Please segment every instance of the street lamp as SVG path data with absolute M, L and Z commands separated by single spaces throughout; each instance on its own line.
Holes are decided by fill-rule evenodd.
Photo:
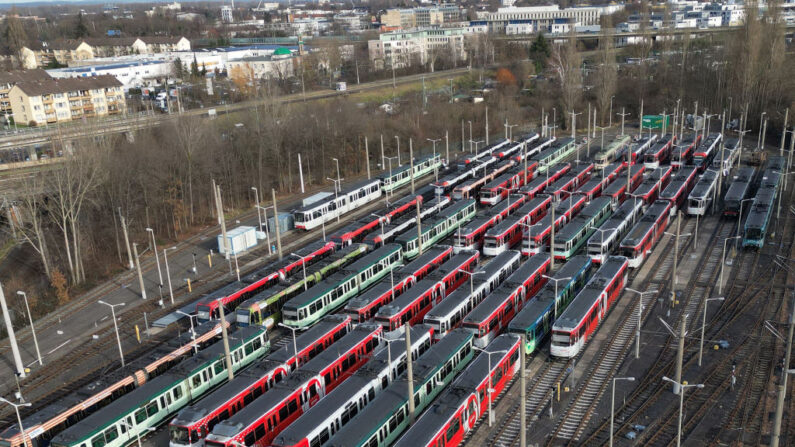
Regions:
M 474 275 L 481 274 L 485 274 L 486 272 L 484 271 L 470 272 L 461 268 L 457 268 L 457 271 L 464 273 L 468 275 L 470 280 L 470 296 L 474 295 L 474 290 L 473 279 Z
M 396 150 L 396 154 L 398 166 L 400 166 L 400 143 L 399 136 L 395 135 L 395 138 L 397 143 Z
M 29 319 L 29 321 L 33 338 L 39 365 L 43 365 L 42 357 L 41 356 L 38 343 L 34 325 L 31 312 L 30 311 L 27 296 L 24 291 L 17 291 L 17 294 L 22 296 L 24 300 Z
M 262 220 L 260 212 L 260 203 L 258 194 L 258 190 L 255 186 L 250 188 L 255 192 L 255 200 L 256 204 L 255 206 L 257 213 L 259 227 L 259 231 L 262 231 Z
M 146 231 L 150 233 L 152 238 L 153 246 L 153 250 L 155 253 L 157 266 L 158 270 L 159 279 L 159 283 L 162 287 L 163 281 L 163 279 L 160 265 L 159 260 L 155 238 L 153 229 L 151 228 L 146 228 Z
M 306 257 L 294 253 L 290 253 L 291 256 L 297 257 L 301 259 L 303 275 L 304 288 L 304 292 L 308 290 L 308 287 L 306 273 L 305 267 L 306 263 Z
M 336 165 L 337 175 L 337 186 L 341 192 L 340 168 L 339 170 L 339 160 L 336 158 L 332 158 Z
M 489 418 L 488 416 L 489 428 L 493 425 L 494 420 L 492 404 L 492 400 L 494 389 L 492 385 L 491 381 L 489 381 L 487 390 L 488 394 L 488 406 Z M 489 377 L 491 374 L 492 369 L 491 366 L 491 354 L 503 354 L 508 352 L 507 350 L 493 351 L 489 351 L 473 346 L 472 349 L 482 352 L 487 355 L 488 361 L 488 367 Z M 524 350 L 524 347 L 519 348 Z
M 650 290 L 643 292 L 630 288 L 625 289 L 629 291 L 638 294 L 640 298 L 638 308 L 638 322 L 636 332 L 636 344 L 635 359 L 639 358 L 640 342 L 641 324 L 642 320 L 643 300 L 643 294 L 654 294 L 658 293 L 658 290 Z
M 469 123 L 469 131 L 470 151 L 473 152 L 473 138 L 472 125 L 472 121 L 470 120 L 466 121 Z
M 98 303 L 109 306 L 111 309 L 114 326 L 116 334 L 117 342 L 120 356 L 121 360 L 121 366 L 124 367 L 125 365 L 124 357 L 121 343 L 120 338 L 118 327 L 115 315 L 115 307 L 119 306 L 124 306 L 125 304 L 124 302 L 117 304 L 112 304 L 99 300 Z
M 677 447 L 681 447 L 681 440 L 682 420 L 683 404 L 684 398 L 683 398 L 685 389 L 691 387 L 704 388 L 704 384 L 681 384 L 676 381 L 665 376 L 663 376 L 661 380 L 669 382 L 680 387 L 680 405 L 678 421 L 677 443 Z
M 19 407 L 29 407 L 33 404 L 29 403 L 24 403 L 18 404 L 5 399 L 0 396 L 0 401 L 4 402 L 9 405 L 13 406 L 16 414 L 20 432 L 22 436 L 23 445 L 28 445 L 25 439 L 26 435 L 25 431 L 23 427 L 22 421 L 19 410 Z
M 612 127 L 612 117 L 613 111 L 612 113 L 613 107 L 613 102 L 615 95 L 614 95 L 610 97 L 610 102 L 609 121 L 609 126 L 607 127 Z
M 298 361 L 299 363 L 300 359 L 298 356 L 296 337 L 296 331 L 301 330 L 298 328 L 294 328 L 286 325 L 280 322 L 278 325 L 279 326 L 289 330 L 292 332 L 292 338 L 294 351 L 294 355 L 296 359 L 296 364 L 295 366 L 297 369 L 298 365 Z
M 385 342 L 387 346 L 388 362 L 388 367 L 389 379 L 392 380 L 392 366 L 391 345 L 392 342 L 396 342 L 402 340 L 401 338 L 396 339 L 392 340 L 385 338 L 385 336 L 381 334 L 376 334 L 376 337 Z M 410 330 L 410 328 L 405 328 L 405 330 Z M 407 355 L 411 355 L 408 352 Z
M 736 236 L 728 237 L 724 240 L 722 257 L 721 260 L 721 266 L 719 286 L 719 293 L 722 294 L 723 280 L 723 273 L 725 264 L 726 250 L 728 240 L 737 239 L 741 239 L 743 236 L 738 235 Z
M 725 297 L 715 297 L 713 298 L 706 298 L 704 301 L 704 306 L 702 323 L 701 332 L 701 338 L 700 342 L 699 353 L 698 366 L 700 367 L 702 364 L 703 346 L 704 342 L 706 319 L 707 307 L 708 301 L 723 301 Z
M 329 177 L 325 178 L 335 184 L 335 203 L 338 197 L 338 190 L 341 190 L 341 180 L 344 180 L 339 178 L 335 180 L 336 179 L 328 178 Z M 340 220 L 340 213 L 337 213 L 337 222 L 341 221 Z
M 636 381 L 634 377 L 616 377 L 612 379 L 612 390 L 611 403 L 610 426 L 610 431 L 609 446 L 612 447 L 613 445 L 614 421 L 614 415 L 615 393 L 616 381 L 623 380 L 632 382 Z
M 554 281 L 555 283 L 555 296 L 554 300 L 555 300 L 555 316 L 557 319 L 558 313 L 558 281 L 569 280 L 573 277 L 556 278 L 546 275 L 542 275 L 542 277 L 548 280 Z M 553 224 L 554 226 L 554 221 Z

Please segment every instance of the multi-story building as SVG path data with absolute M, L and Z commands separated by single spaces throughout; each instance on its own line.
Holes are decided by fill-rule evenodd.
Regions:
M 78 61 L 83 61 L 101 57 L 111 57 L 135 54 L 149 54 L 179 51 L 189 51 L 191 47 L 190 41 L 184 37 L 151 36 L 153 37 L 128 37 L 89 38 L 77 40 L 66 40 L 44 43 L 35 47 L 24 47 L 21 51 L 21 61 L 24 68 L 41 68 L 48 65 L 54 60 L 61 64 L 70 65 Z
M 37 125 L 75 120 L 78 119 L 124 113 L 126 105 L 121 83 L 112 76 L 85 77 L 62 79 L 51 79 L 33 80 L 17 83 L 9 92 L 13 114 L 16 122 Z
M 448 5 L 444 5 L 429 7 L 422 7 L 406 9 L 388 9 L 381 17 L 381 22 L 383 26 L 394 29 L 401 29 L 406 30 L 444 24 L 445 23 L 452 23 L 460 21 L 461 16 L 460 11 L 457 5 Z
M 426 29 L 407 32 L 382 33 L 377 40 L 368 41 L 369 56 L 376 66 L 401 68 L 415 63 L 426 64 L 431 58 L 442 57 L 451 57 L 455 60 L 466 60 L 467 56 L 465 44 L 466 39 L 474 36 L 467 27 L 459 27 L 455 28 L 448 28 Z
M 610 14 L 624 8 L 622 4 L 596 7 L 579 7 L 560 9 L 558 5 L 546 6 L 520 7 L 510 7 L 500 8 L 495 12 L 489 12 L 482 14 L 480 20 L 484 20 L 488 23 L 490 33 L 507 33 L 509 27 L 515 35 L 517 27 L 510 27 L 508 25 L 524 23 L 526 30 L 531 23 L 536 30 L 548 30 L 562 19 L 566 19 L 570 23 L 577 23 L 584 26 L 596 25 L 600 24 L 600 16 Z
M 46 71 L 39 69 L 25 70 L 4 71 L 0 72 L 0 119 L 6 120 L 8 116 L 13 114 L 9 94 L 12 88 L 17 84 L 26 81 L 51 79 Z

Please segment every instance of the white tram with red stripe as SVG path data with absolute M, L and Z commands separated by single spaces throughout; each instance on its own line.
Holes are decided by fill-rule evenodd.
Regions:
M 604 320 L 626 284 L 628 271 L 628 259 L 622 256 L 610 256 L 593 276 L 586 286 L 572 301 L 565 310 L 555 321 L 552 328 L 551 355 L 555 357 L 570 358 L 577 356 L 582 350 L 584 346 L 593 336 L 600 323 Z
M 652 248 L 660 238 L 667 227 L 670 220 L 670 216 L 671 202 L 663 200 L 657 200 L 648 208 L 646 212 L 640 220 L 623 240 L 620 245 L 620 253 L 628 258 L 630 267 L 635 268 L 639 267 L 650 253 Z

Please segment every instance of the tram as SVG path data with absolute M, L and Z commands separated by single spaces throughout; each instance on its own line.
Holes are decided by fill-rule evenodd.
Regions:
M 572 258 L 562 266 L 542 288 L 509 323 L 507 332 L 522 335 L 526 338 L 525 350 L 528 355 L 537 351 L 540 345 L 550 333 L 552 325 L 559 314 L 565 310 L 571 301 L 587 282 L 591 276 L 592 262 L 588 256 L 579 255 Z
M 669 222 L 671 215 L 672 202 L 665 200 L 657 200 L 649 207 L 644 215 L 621 242 L 620 247 L 620 253 L 629 259 L 629 266 L 632 268 L 638 268 L 650 253 L 652 248 L 657 242 L 664 232 Z
M 592 337 L 601 321 L 606 318 L 608 312 L 625 286 L 628 272 L 628 259 L 622 256 L 610 256 L 593 276 L 587 285 L 572 301 L 566 309 L 555 321 L 552 328 L 552 338 L 550 352 L 553 357 L 573 358 L 583 349 L 585 344 Z
M 686 212 L 689 215 L 696 215 L 703 216 L 708 213 L 708 209 L 713 200 L 716 193 L 717 183 L 719 173 L 711 170 L 706 170 L 701 176 L 696 183 L 688 197 Z

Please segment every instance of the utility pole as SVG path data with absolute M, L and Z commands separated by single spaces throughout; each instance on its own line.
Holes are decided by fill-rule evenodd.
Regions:
M 630 115 L 630 113 L 625 113 L 625 109 L 626 108 L 622 107 L 622 112 L 619 114 L 620 113 L 616 113 L 622 117 L 621 126 L 621 134 L 622 136 L 626 134 L 624 134 L 625 122 L 625 117 Z
M 382 162 L 381 165 L 382 170 L 386 170 L 386 164 L 384 150 L 383 138 L 383 134 L 381 134 L 380 137 L 380 145 Z
M 221 226 L 222 236 L 224 243 L 225 257 L 228 261 L 230 257 L 230 246 L 227 234 L 224 214 L 223 209 L 221 191 L 220 185 L 216 185 L 216 203 L 219 220 Z
M 642 138 L 642 130 L 643 124 L 642 126 L 643 112 L 643 99 L 641 99 L 640 111 L 639 118 L 639 123 L 640 123 L 639 128 L 639 132 L 638 139 Z M 624 134 L 623 129 L 623 120 L 622 123 L 622 135 Z M 622 111 L 623 113 L 623 108 Z
M 487 147 L 489 143 L 489 129 L 488 112 L 488 108 L 486 105 L 485 110 L 485 143 Z
M 784 402 L 787 396 L 788 378 L 788 374 L 787 370 L 790 364 L 793 340 L 793 334 L 795 327 L 795 299 L 790 305 L 790 313 L 788 334 L 784 362 L 784 366 L 782 369 L 782 376 L 778 385 L 776 405 L 771 442 L 771 447 L 777 447 L 779 446 L 784 407 Z
M 680 329 L 678 339 L 678 346 L 675 379 L 676 383 L 674 383 L 673 388 L 674 394 L 678 394 L 683 391 L 680 389 L 681 385 L 682 366 L 683 360 L 684 348 L 686 333 L 686 328 L 687 314 L 683 314 L 681 320 Z
M 234 378 L 234 374 L 232 368 L 232 363 L 230 350 L 224 310 L 224 306 L 220 299 L 218 300 L 220 316 L 222 332 L 222 336 L 225 360 L 227 369 L 228 380 L 231 382 Z M 278 222 L 277 225 L 278 228 Z
M 272 196 L 274 212 L 274 218 L 277 247 L 278 258 L 280 261 L 283 257 L 282 246 L 280 236 L 280 222 L 278 217 L 277 204 L 276 198 L 275 189 L 272 188 Z
M 414 167 L 413 147 L 413 143 L 412 138 L 409 139 L 410 147 L 410 172 L 411 190 L 411 194 L 414 195 L 415 191 Z
M 23 378 L 27 376 L 21 358 L 9 312 L 2 287 L 0 284 L 0 306 L 2 309 L 4 319 L 7 331 L 14 361 L 18 377 Z
M 465 141 L 465 123 L 463 119 L 462 118 L 461 125 L 461 136 L 462 134 L 461 143 L 461 151 L 462 153 L 466 151 Z
M 678 261 L 680 231 L 681 215 L 681 210 L 677 214 L 676 237 L 675 242 L 674 253 L 673 266 L 671 278 L 671 308 L 675 307 L 676 299 L 676 280 Z M 681 377 L 677 377 L 677 380 L 681 379 Z
M 416 210 L 417 214 L 416 218 L 417 222 L 418 244 L 418 256 L 421 256 L 423 252 L 422 242 L 421 217 L 421 206 L 419 200 L 416 203 Z
M 520 419 L 519 417 L 520 425 L 520 447 L 526 447 L 526 363 L 526 347 L 527 341 L 526 334 L 522 334 L 520 348 Z
M 553 244 L 555 236 L 555 209 L 556 205 L 553 201 L 550 207 L 551 219 L 551 232 L 549 249 L 550 251 L 550 271 L 554 270 L 555 264 L 554 252 L 553 248 Z M 547 167 L 547 172 L 548 174 L 549 167 Z
M 137 270 L 137 274 L 141 291 L 141 295 L 142 299 L 147 299 L 146 292 L 141 269 L 137 249 L 137 243 L 132 244 L 135 261 L 135 265 Z
M 446 130 L 445 133 L 446 154 L 446 162 L 448 163 L 450 162 L 449 145 L 449 131 Z
M 305 193 L 305 189 L 303 177 L 302 163 L 301 158 L 301 154 L 299 153 L 297 154 L 298 158 L 299 177 L 301 188 L 301 194 Z M 369 164 L 368 162 L 368 180 L 369 178 Z M 368 159 L 369 161 L 369 156 Z
M 578 113 L 575 113 L 573 109 L 571 112 L 568 112 L 572 115 L 572 119 L 571 126 L 572 126 L 571 133 L 572 133 L 571 138 L 575 140 L 575 144 L 576 146 L 576 116 L 580 114 L 582 114 L 582 112 Z
M 712 210 L 714 215 L 716 208 L 716 204 L 718 199 L 722 194 L 722 181 L 724 166 L 723 168 L 723 163 L 725 152 L 725 140 L 724 135 L 725 123 L 726 115 L 724 111 L 721 117 L 721 137 L 720 168 L 718 174 L 718 186 L 713 204 Z M 731 170 L 731 166 L 727 169 Z
M 406 351 L 407 355 L 406 360 L 407 372 L 408 386 L 409 426 L 413 425 L 415 417 L 414 392 L 413 363 L 412 365 L 410 329 L 412 328 L 408 324 L 404 324 L 404 328 L 406 345 Z
M 586 139 L 590 140 L 591 130 L 591 105 L 589 101 L 588 106 L 588 119 L 587 124 Z
M 125 241 L 126 249 L 128 257 L 128 267 L 130 270 L 134 269 L 134 264 L 132 252 L 130 248 L 130 242 L 128 234 L 127 224 L 125 219 L 121 212 L 121 208 L 119 206 L 117 209 L 119 215 Z
M 369 181 L 371 178 L 370 168 L 369 157 L 369 151 L 368 140 L 366 136 L 365 137 L 365 143 L 366 163 L 367 177 Z M 302 183 L 302 193 L 304 192 L 303 189 L 303 180 Z M 300 158 L 300 153 L 299 156 Z

